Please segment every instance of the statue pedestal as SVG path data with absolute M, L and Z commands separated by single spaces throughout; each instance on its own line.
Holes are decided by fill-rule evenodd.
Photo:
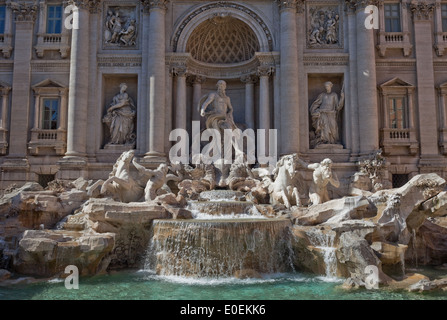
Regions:
M 344 149 L 343 145 L 339 144 L 321 144 L 308 151 L 309 159 L 314 162 L 319 162 L 325 158 L 329 158 L 335 162 L 348 162 L 350 156 L 351 150 L 347 149 Z
M 125 144 L 109 144 L 111 143 L 104 145 L 104 150 L 107 150 L 112 153 L 117 153 L 122 154 L 123 152 L 135 149 L 135 144 L 123 145 Z
M 343 149 L 343 145 L 339 144 L 319 144 L 313 149 L 319 149 L 328 150 L 328 152 L 331 152 L 331 150 L 338 150 Z

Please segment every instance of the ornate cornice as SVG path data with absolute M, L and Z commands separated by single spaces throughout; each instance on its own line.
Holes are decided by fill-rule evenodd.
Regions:
M 384 0 L 345 0 L 345 10 L 348 11 L 352 11 L 354 12 L 358 10 L 364 9 L 369 5 L 373 5 L 377 6 Z
M 305 9 L 305 1 L 303 0 L 298 0 L 297 3 L 296 8 L 296 12 L 300 14 L 304 13 Z
M 167 9 L 167 5 L 169 2 L 169 0 L 141 0 L 141 2 L 145 10 L 145 12 L 149 12 L 156 9 L 166 11 Z
M 192 82 L 192 84 L 201 84 L 205 82 L 206 81 L 206 77 L 200 76 L 194 75 L 196 76 L 193 76 L 191 80 Z
M 172 68 L 172 74 L 177 77 L 186 77 L 188 72 L 186 65 L 184 66 L 179 65 Z
M 68 5 L 73 5 L 81 9 L 84 9 L 89 10 L 90 13 L 96 13 L 100 12 L 100 8 L 101 0 L 69 0 L 65 2 Z
M 413 18 L 415 21 L 426 20 L 431 20 L 433 16 L 433 12 L 435 7 L 435 3 L 428 3 L 424 1 L 420 2 L 412 2 L 410 5 L 410 9 L 413 14 Z
M 297 8 L 297 0 L 275 0 L 275 1 L 279 7 L 280 10 L 292 9 L 296 10 Z
M 273 73 L 274 69 L 273 67 L 269 66 L 259 66 L 257 69 L 257 76 L 262 77 L 269 76 Z
M 36 2 L 10 2 L 9 5 L 14 13 L 15 13 L 15 21 L 18 22 L 33 22 L 35 21 L 37 16 L 38 6 Z
M 241 82 L 246 83 L 246 84 L 249 83 L 253 84 L 257 82 L 258 81 L 258 77 L 254 74 L 248 74 L 250 75 L 245 75 L 240 78 Z

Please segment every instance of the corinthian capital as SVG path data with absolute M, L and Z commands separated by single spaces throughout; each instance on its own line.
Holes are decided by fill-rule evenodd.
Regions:
M 18 21 L 30 21 L 34 22 L 36 18 L 38 9 L 37 3 L 35 2 L 10 2 L 9 5 L 14 13 L 15 13 L 15 20 Z
M 280 10 L 289 9 L 295 9 L 296 11 L 297 5 L 297 0 L 275 0 L 280 9 Z
M 410 5 L 410 10 L 412 11 L 413 15 L 413 19 L 417 21 L 420 20 L 431 20 L 432 18 L 435 5 L 434 3 L 428 3 L 424 1 L 420 1 L 422 2 L 412 2 Z
M 367 6 L 372 5 L 378 6 L 381 1 L 384 1 L 382 0 L 345 0 L 345 5 L 347 10 L 357 11 L 357 10 L 366 8 Z
M 66 1 L 67 6 L 68 5 L 73 5 L 79 8 L 89 10 L 90 13 L 98 13 L 100 10 L 100 6 L 101 0 L 70 0 Z
M 141 0 L 142 4 L 147 12 L 148 12 L 155 9 L 160 9 L 166 11 L 167 9 L 167 5 L 169 2 L 169 0 Z

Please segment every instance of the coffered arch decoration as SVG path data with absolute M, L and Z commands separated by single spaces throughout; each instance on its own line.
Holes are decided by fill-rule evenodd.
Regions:
M 192 33 L 187 42 L 186 51 L 191 53 L 191 56 L 195 59 L 202 62 L 223 64 L 228 63 L 235 63 L 250 60 L 260 48 L 256 35 L 250 27 L 242 21 L 228 16 L 223 17 L 219 16 L 202 22 Z
M 215 23 L 221 21 L 226 22 L 226 19 L 236 19 L 232 22 L 238 21 L 236 27 L 242 28 L 244 32 L 244 37 L 248 36 L 251 40 L 253 34 L 256 38 L 259 45 L 257 49 L 261 52 L 273 51 L 274 45 L 273 36 L 266 22 L 266 19 L 262 18 L 260 14 L 245 6 L 237 3 L 229 2 L 220 2 L 209 3 L 204 5 L 200 5 L 196 7 L 180 19 L 174 31 L 171 41 L 173 51 L 181 53 L 188 52 L 190 43 L 189 41 L 190 37 L 195 37 L 196 28 L 202 28 L 204 22 Z M 245 26 L 251 29 L 247 34 Z

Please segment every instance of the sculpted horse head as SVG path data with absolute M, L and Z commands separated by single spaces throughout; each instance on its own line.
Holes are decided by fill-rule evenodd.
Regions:
M 128 150 L 130 151 L 123 152 L 117 160 L 115 164 L 114 165 L 113 169 L 109 176 L 110 177 L 114 176 L 122 178 L 123 176 L 128 177 L 129 177 L 130 165 L 130 163 L 134 156 L 135 152 L 134 150 Z
M 276 167 L 273 172 L 273 173 L 275 177 L 275 184 L 278 180 L 278 182 L 282 182 L 282 184 L 287 183 L 292 179 L 295 173 L 295 168 L 296 170 L 294 155 L 286 155 L 281 158 L 277 163 Z

